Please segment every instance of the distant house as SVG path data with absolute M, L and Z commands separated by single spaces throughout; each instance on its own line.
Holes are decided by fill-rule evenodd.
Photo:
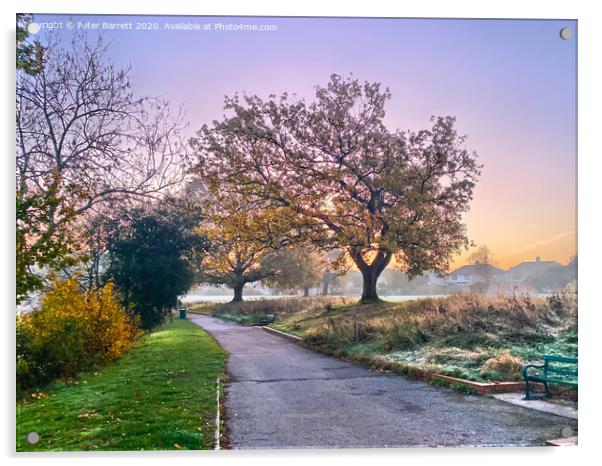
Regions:
M 446 285 L 463 285 L 467 286 L 477 283 L 488 283 L 500 281 L 504 274 L 504 271 L 492 265 L 476 263 L 477 264 L 466 265 L 448 274 L 445 278 Z
M 523 262 L 510 268 L 505 274 L 505 281 L 511 283 L 521 283 L 527 276 L 546 271 L 551 268 L 562 267 L 557 261 L 542 261 L 539 256 L 532 262 Z

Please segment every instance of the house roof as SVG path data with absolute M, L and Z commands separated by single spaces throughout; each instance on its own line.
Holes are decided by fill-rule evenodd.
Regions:
M 450 275 L 457 274 L 480 275 L 489 274 L 491 275 L 504 273 L 504 271 L 490 264 L 473 264 L 469 265 L 465 265 L 454 271 L 450 273 Z
M 561 264 L 555 261 L 545 261 L 537 260 L 532 262 L 523 262 L 512 267 L 506 272 L 510 275 L 516 276 L 520 275 L 521 276 L 544 270 L 551 267 L 561 267 Z

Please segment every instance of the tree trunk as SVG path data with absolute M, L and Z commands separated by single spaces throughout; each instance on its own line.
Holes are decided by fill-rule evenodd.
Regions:
M 377 293 L 377 283 L 380 273 L 377 273 L 376 268 L 369 266 L 367 269 L 362 271 L 363 283 L 363 288 L 361 297 L 360 302 L 365 303 L 376 302 L 381 301 Z
M 233 288 L 234 292 L 234 296 L 231 302 L 242 302 L 243 300 L 243 290 L 245 283 L 243 282 L 241 283 L 237 283 Z
M 328 296 L 329 280 L 330 279 L 325 278 L 323 279 L 322 296 Z
M 304 295 L 302 296 L 306 297 L 309 297 L 309 287 L 304 287 Z
M 351 251 L 351 256 L 357 266 L 362 274 L 363 280 L 363 288 L 360 303 L 372 303 L 380 301 L 377 291 L 377 282 L 380 275 L 390 262 L 392 258 L 392 253 L 385 251 L 378 251 L 374 259 L 371 263 L 366 263 L 360 251 Z

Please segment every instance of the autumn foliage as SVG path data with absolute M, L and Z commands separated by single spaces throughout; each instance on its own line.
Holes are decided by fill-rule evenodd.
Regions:
M 454 116 L 432 117 L 432 128 L 415 131 L 390 130 L 385 124 L 385 107 L 392 94 L 378 83 L 361 83 L 356 79 L 333 75 L 325 87 L 316 86 L 314 101 L 308 102 L 289 97 L 272 95 L 266 100 L 254 95 L 226 97 L 224 107 L 226 114 L 224 119 L 202 127 L 192 145 L 199 159 L 194 171 L 203 177 L 212 194 L 238 196 L 255 209 L 284 209 L 298 244 L 307 243 L 325 251 L 342 250 L 363 275 L 362 302 L 378 301 L 376 286 L 379 275 L 395 258 L 395 265 L 413 277 L 428 271 L 443 272 L 449 268 L 452 257 L 469 244 L 462 216 L 468 210 L 481 169 L 475 154 L 466 149 L 466 137 L 456 133 Z
M 223 284 L 233 289 L 235 303 L 243 300 L 243 289 L 246 284 L 268 279 L 272 279 L 280 273 L 280 264 L 267 261 L 274 252 L 292 242 L 288 217 L 285 208 L 259 209 L 249 208 L 241 197 L 235 195 L 223 196 L 216 194 L 212 200 L 206 203 L 206 220 L 196 229 L 197 233 L 208 240 L 211 245 L 206 252 L 201 265 L 201 280 L 206 283 L 217 285 Z
M 63 281 L 55 279 L 52 288 L 44 297 L 40 308 L 31 313 L 17 316 L 17 384 L 22 390 L 46 383 L 56 378 L 67 379 L 84 370 L 88 370 L 119 358 L 130 346 L 136 334 L 138 324 L 117 301 L 113 292 L 113 284 L 109 283 L 97 290 L 83 291 L 74 277 Z

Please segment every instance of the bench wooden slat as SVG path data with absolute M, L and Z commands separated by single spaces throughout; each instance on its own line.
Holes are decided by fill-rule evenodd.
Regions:
M 539 382 L 543 383 L 544 382 L 560 384 L 573 386 L 577 386 L 578 383 L 574 381 L 570 381 L 561 379 L 557 379 L 542 377 L 533 376 L 529 376 L 529 380 L 532 381 Z
M 578 362 L 578 358 L 558 355 L 544 355 L 543 359 L 546 361 L 563 362 L 573 364 L 577 364 Z
M 548 374 L 550 372 L 559 374 L 563 374 L 573 376 L 577 376 L 578 374 L 577 370 L 573 370 L 561 368 L 548 367 L 547 370 Z

